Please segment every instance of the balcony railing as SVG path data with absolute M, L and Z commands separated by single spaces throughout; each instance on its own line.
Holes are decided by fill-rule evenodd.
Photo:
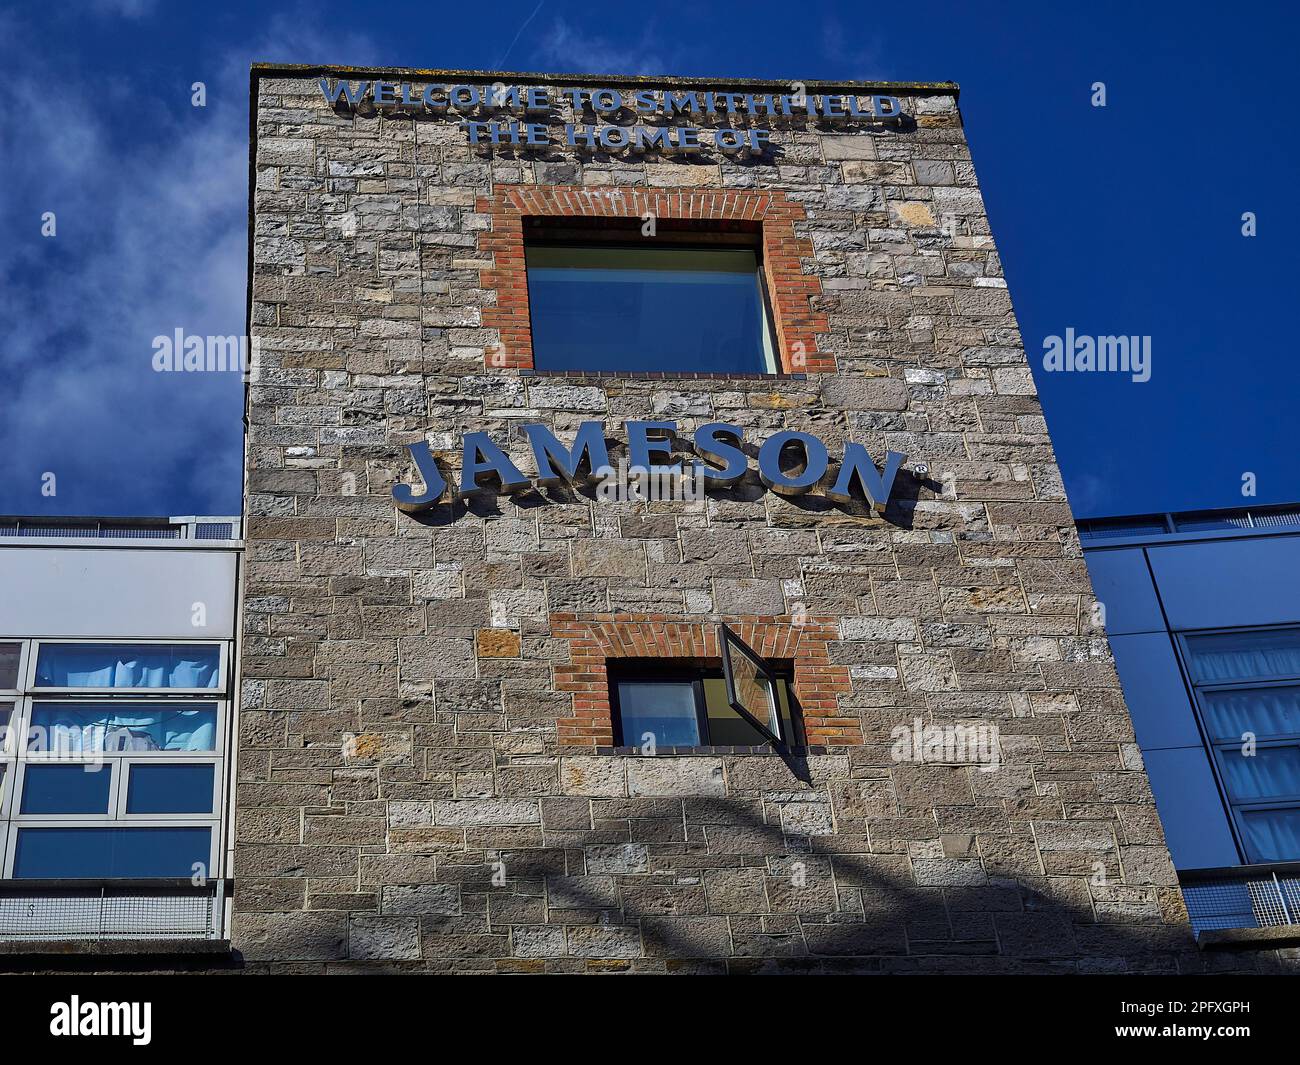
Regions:
M 13 517 L 0 517 L 0 539 L 75 539 L 188 541 L 197 540 L 239 540 L 242 520 L 238 517 L 181 517 L 146 519 L 61 519 Z
M 139 941 L 216 940 L 223 939 L 225 881 L 214 881 L 198 886 L 187 880 L 111 881 L 56 881 L 14 880 L 0 882 L 0 947 L 6 942 L 30 942 L 134 940 Z

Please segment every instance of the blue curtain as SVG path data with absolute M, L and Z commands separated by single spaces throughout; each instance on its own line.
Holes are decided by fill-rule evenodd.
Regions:
M 1258 737 L 1300 735 L 1300 687 L 1283 687 L 1202 692 L 1202 703 L 1206 716 L 1206 725 L 1216 739 L 1238 740 L 1248 731 Z
M 1300 860 L 1300 809 L 1291 809 L 1241 811 L 1239 818 L 1250 862 L 1265 862 Z
M 29 745 L 41 744 L 40 749 L 69 752 L 122 751 L 211 751 L 215 749 L 217 710 L 211 706 L 183 709 L 134 704 L 101 705 L 34 703 L 32 713 L 32 735 Z
M 1300 630 L 1230 633 L 1188 637 L 1186 642 L 1194 679 L 1198 683 L 1218 683 L 1263 678 L 1300 676 Z
M 36 672 L 38 685 L 52 687 L 140 688 L 218 688 L 220 651 L 216 646 L 169 645 L 41 644 Z

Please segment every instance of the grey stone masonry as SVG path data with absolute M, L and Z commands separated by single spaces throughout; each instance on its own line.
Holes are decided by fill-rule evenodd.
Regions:
M 1276 962 L 1197 952 L 1092 593 L 961 126 L 954 86 L 808 86 L 808 92 L 898 96 L 908 117 L 899 124 L 772 118 L 772 150 L 748 156 L 471 145 L 459 117 L 331 107 L 314 70 L 256 69 L 249 326 L 259 361 L 248 394 L 247 543 L 235 847 L 234 944 L 249 971 L 1071 973 L 1259 968 Z M 804 297 L 824 371 L 731 379 L 547 374 L 494 363 L 502 295 L 487 279 L 503 265 L 489 240 L 502 224 L 485 206 L 514 186 L 779 194 L 795 208 L 796 274 L 819 285 Z M 723 749 L 645 756 L 564 739 L 583 703 L 563 681 L 577 642 L 566 623 L 708 625 L 730 618 L 795 627 L 816 618 L 837 733 L 793 754 Z M 527 474 L 535 470 L 517 426 L 541 421 L 567 440 L 583 420 L 605 419 L 613 446 L 626 419 L 672 418 L 686 434 L 710 420 L 739 424 L 757 441 L 786 428 L 813 432 L 837 455 L 848 440 L 909 455 L 887 511 L 765 491 L 755 477 L 697 502 L 608 502 L 569 488 L 444 502 L 416 517 L 394 508 L 393 484 L 421 485 L 406 445 L 423 441 L 454 471 L 463 432 L 487 431 Z M 951 737 L 960 725 L 992 737 L 993 763 L 909 748 L 917 728 Z M 549 84 L 540 76 L 349 73 L 424 84 Z M 562 84 L 662 91 L 684 85 L 606 76 Z M 781 85 L 689 86 L 779 94 Z M 606 121 L 573 115 L 561 96 L 558 121 Z M 689 116 L 710 130 L 727 120 Z

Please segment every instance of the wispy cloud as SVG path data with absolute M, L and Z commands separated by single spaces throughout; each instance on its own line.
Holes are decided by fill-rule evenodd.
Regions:
M 657 74 L 670 73 L 677 53 L 663 51 L 653 24 L 647 26 L 636 41 L 619 42 L 576 28 L 563 18 L 555 18 L 532 51 L 539 66 L 558 73 L 627 74 Z
M 157 0 L 92 0 L 92 9 L 101 14 L 136 19 L 143 17 L 153 11 L 157 5 Z
M 1079 517 L 1086 517 L 1098 514 L 1106 514 L 1113 505 L 1112 492 L 1106 480 L 1099 476 L 1089 473 L 1082 473 L 1075 476 L 1065 478 L 1068 499 L 1074 514 Z
M 893 77 L 886 64 L 887 49 L 882 38 L 878 34 L 863 30 L 856 25 L 847 29 L 838 19 L 826 18 L 822 25 L 822 50 L 825 56 L 835 67 L 834 77 L 841 77 L 853 80 L 888 80 Z
M 495 61 L 493 68 L 498 70 L 502 69 L 510 54 L 520 37 L 540 12 L 545 4 L 545 0 L 540 0 L 537 4 L 517 29 L 500 58 Z
M 152 339 L 180 328 L 190 335 L 230 335 L 244 332 L 246 253 L 248 60 L 342 54 L 355 63 L 372 61 L 374 49 L 362 37 L 307 33 L 282 18 L 244 45 L 202 62 L 169 99 L 110 82 L 77 84 L 76 70 L 63 72 L 60 93 L 46 93 L 49 61 L 39 42 L 12 34 L 0 57 L 12 80 L 11 97 L 0 113 L 0 142 L 6 146 L 7 195 L 0 211 L 7 239 L 0 243 L 0 318 L 5 324 L 0 454 L 5 455 L 0 511 L 23 513 L 146 513 L 239 510 L 242 466 L 242 382 L 237 374 L 154 373 Z M 208 107 L 192 109 L 188 85 L 205 79 Z M 40 236 L 42 214 L 55 215 L 57 234 Z M 57 496 L 41 495 L 44 473 L 56 475 Z M 128 108 L 132 125 L 111 120 Z

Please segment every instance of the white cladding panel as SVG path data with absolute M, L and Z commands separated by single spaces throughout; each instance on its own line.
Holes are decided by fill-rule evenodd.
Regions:
M 126 638 L 233 639 L 236 587 L 236 552 L 213 550 L 40 547 L 0 548 L 0 636 L 22 636 Z M 195 604 L 204 604 L 206 626 L 195 626 Z

